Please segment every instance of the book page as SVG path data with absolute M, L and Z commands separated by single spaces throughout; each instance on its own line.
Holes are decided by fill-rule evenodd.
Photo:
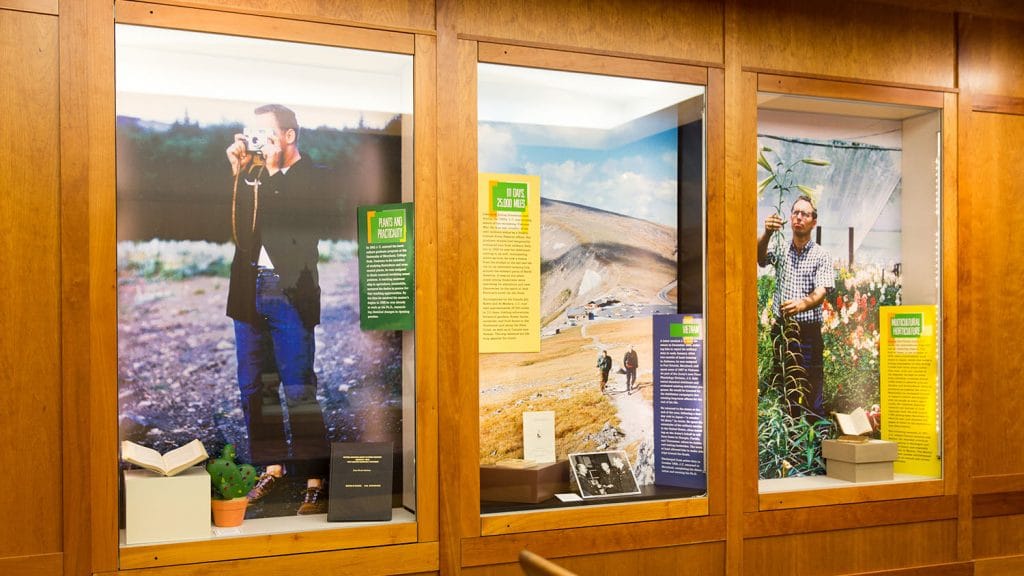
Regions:
M 859 435 L 871 432 L 872 429 L 866 413 L 862 408 L 857 408 L 849 414 L 836 413 L 836 418 L 842 432 L 849 435 Z
M 142 446 L 129 441 L 123 441 L 121 446 L 122 458 L 125 461 L 153 471 L 161 474 L 165 474 L 165 469 L 163 459 L 157 451 Z
M 166 476 L 172 476 L 195 464 L 207 459 L 208 455 L 202 443 L 197 439 L 183 446 L 168 452 L 163 457 L 163 462 L 166 469 Z

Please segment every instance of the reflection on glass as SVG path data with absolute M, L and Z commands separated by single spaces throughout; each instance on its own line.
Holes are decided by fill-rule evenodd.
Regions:
M 656 487 L 655 399 L 653 316 L 703 313 L 704 199 L 703 87 L 660 82 L 494 65 L 480 64 L 479 71 L 479 172 L 540 177 L 540 276 L 540 351 L 480 354 L 480 461 L 486 501 L 492 482 L 530 482 L 535 476 L 517 472 L 500 475 L 501 468 L 531 466 L 523 461 L 523 412 L 555 412 L 554 451 L 559 464 L 556 492 L 578 491 L 567 461 L 570 454 L 618 451 L 630 465 L 643 494 L 622 499 L 692 496 L 703 493 L 703 409 L 693 416 L 695 475 L 700 477 L 700 488 Z M 484 512 L 561 505 L 546 492 L 544 501 L 527 503 L 510 496 L 483 503 Z

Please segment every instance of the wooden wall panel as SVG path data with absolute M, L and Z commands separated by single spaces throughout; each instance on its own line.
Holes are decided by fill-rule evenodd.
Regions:
M 122 571 L 116 573 L 126 576 L 202 576 L 228 574 L 246 574 L 250 576 L 311 575 L 323 576 L 336 575 L 382 576 L 389 575 L 404 575 L 429 573 L 437 569 L 438 543 L 419 543 L 394 546 L 378 546 L 363 549 L 242 559 L 222 562 L 183 564 L 175 566 Z
M 554 559 L 553 562 L 577 574 L 589 576 L 642 576 L 668 574 L 684 574 L 688 576 L 715 576 L 724 574 L 724 543 L 707 543 L 696 545 L 591 555 Z M 517 562 L 483 567 L 463 569 L 462 574 L 466 576 L 521 576 L 523 573 Z M 629 527 L 623 527 L 623 531 L 628 531 Z
M 241 14 L 161 5 L 151 2 L 139 2 L 123 0 L 117 6 L 117 22 L 121 23 L 223 34 L 230 34 L 270 39 L 408 54 L 414 54 L 414 35 L 406 33 L 381 31 L 355 26 L 331 25 L 316 25 L 309 22 L 246 14 Z
M 1024 473 L 1024 420 L 1017 416 L 1024 407 L 1024 398 L 1019 383 L 1020 370 L 1024 363 L 1024 349 L 1016 345 L 996 346 L 992 344 L 1017 342 L 1018 327 L 1024 320 L 1024 309 L 1020 305 L 1024 292 L 1024 271 L 1018 251 L 995 249 L 997 245 L 1011 247 L 1024 241 L 1024 146 L 1024 116 L 983 113 L 972 113 L 967 140 L 972 144 L 969 152 L 962 155 L 968 169 L 964 184 L 972 198 L 972 208 L 963 225 L 968 226 L 974 249 L 963 257 L 964 266 L 970 266 L 971 288 L 960 294 L 961 300 L 967 300 L 972 311 L 969 331 L 962 340 L 961 354 L 972 366 L 974 391 L 972 395 L 973 476 Z
M 664 548 L 686 544 L 724 540 L 724 518 L 720 516 L 707 516 L 695 518 L 650 522 L 637 522 L 624 529 L 622 524 L 614 525 L 463 539 L 461 556 L 463 566 L 478 566 L 514 562 L 522 549 L 528 549 L 549 559 L 645 548 Z
M 464 279 L 476 277 L 476 217 L 466 217 L 475 211 L 476 161 L 476 42 L 459 40 L 455 32 L 456 6 L 453 1 L 442 0 L 438 3 L 437 70 L 437 226 L 437 282 L 438 292 L 437 313 L 441 320 L 437 332 L 439 342 L 438 377 L 439 414 L 438 461 L 443 477 L 439 483 L 440 541 L 440 570 L 446 574 L 457 574 L 461 565 L 461 537 L 479 535 L 479 470 L 476 458 L 479 436 L 476 321 L 477 305 L 475 283 Z
M 977 17 L 964 16 L 960 29 L 961 65 L 964 88 L 968 88 L 975 94 L 1004 96 L 1024 98 L 1024 22 L 1010 22 Z
M 979 558 L 1018 555 L 1024 554 L 1024 514 L 1019 515 L 1005 516 L 975 519 L 973 523 L 973 552 L 975 558 Z
M 1017 515 L 1024 514 L 1024 492 L 1004 492 L 1006 493 L 974 494 L 972 500 L 972 512 L 975 519 L 988 517 Z
M 0 389 L 0 508 L 7 521 L 0 522 L 0 558 L 55 553 L 61 551 L 61 407 L 59 231 L 58 21 L 54 16 L 0 10 L 0 127 L 0 279 L 4 295 L 0 300 L 0 371 L 4 381 Z
M 1024 573 L 1024 555 L 1019 556 L 1003 557 L 987 559 L 979 559 L 974 562 L 974 576 L 1018 576 Z
M 438 438 L 438 375 L 437 254 L 437 142 L 436 37 L 417 35 L 414 79 L 415 119 L 415 201 L 419 212 L 416 216 L 416 323 L 416 422 L 417 486 L 418 541 L 437 541 L 439 537 L 438 514 L 439 501 Z
M 335 0 L 158 0 L 159 3 L 219 9 L 234 12 L 275 16 L 293 19 L 363 24 L 386 28 L 406 30 L 431 31 L 435 29 L 435 8 L 433 0 L 385 0 L 342 2 Z
M 64 573 L 79 576 L 116 568 L 118 528 L 117 444 L 115 179 L 113 14 L 110 0 L 62 1 L 59 19 L 60 55 L 61 340 L 63 395 L 63 442 L 64 498 Z
M 56 15 L 58 12 L 58 0 L 0 0 L 0 9 L 7 9 Z
M 743 44 L 743 66 L 750 68 L 783 71 L 794 74 L 854 79 L 892 84 L 951 88 L 955 86 L 956 37 L 953 14 L 862 2 L 806 2 L 802 0 L 741 0 L 739 41 Z
M 969 562 L 961 562 L 959 563 L 922 566 L 908 568 L 861 573 L 854 576 L 974 576 L 974 570 L 973 563 Z
M 0 574 L 7 576 L 59 576 L 62 572 L 62 554 L 58 553 L 29 556 L 22 556 L 7 558 L 0 558 Z
M 951 520 L 917 524 L 843 530 L 755 539 L 744 541 L 744 575 L 757 576 L 767 573 L 780 576 L 791 574 L 805 576 L 829 574 L 846 574 L 952 562 L 956 560 L 956 522 Z
M 497 3 L 486 0 L 440 0 L 457 4 L 458 33 L 477 37 L 548 46 L 555 45 L 595 52 L 630 54 L 703 63 L 721 64 L 723 48 L 721 3 L 696 0 L 654 0 L 643 2 L 628 0 L 609 0 L 598 2 L 587 0 L 566 0 L 558 2 L 547 0 L 512 0 Z

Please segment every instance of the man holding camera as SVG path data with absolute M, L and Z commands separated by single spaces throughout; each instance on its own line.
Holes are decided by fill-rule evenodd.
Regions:
M 317 380 L 314 371 L 315 342 L 313 329 L 320 321 L 320 291 L 317 267 L 320 232 L 318 224 L 324 218 L 324 198 L 310 160 L 303 157 L 298 146 L 299 128 L 294 112 L 283 105 L 269 104 L 256 108 L 254 125 L 243 134 L 237 134 L 226 152 L 233 173 L 232 228 L 235 249 L 231 270 L 226 314 L 234 320 L 238 382 L 253 463 L 266 465 L 266 470 L 249 496 L 252 502 L 261 499 L 284 474 L 304 474 L 308 480 L 305 501 L 298 511 L 299 515 L 326 512 L 325 484 L 329 458 L 329 445 L 322 410 L 316 398 Z M 285 434 L 283 413 L 274 371 L 284 389 L 291 439 L 290 447 Z

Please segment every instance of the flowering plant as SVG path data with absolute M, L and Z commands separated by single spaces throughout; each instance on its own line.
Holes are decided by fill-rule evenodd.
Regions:
M 848 412 L 858 407 L 867 408 L 880 402 L 879 365 L 879 307 L 900 304 L 901 278 L 896 274 L 874 264 L 850 268 L 839 268 L 836 288 L 823 305 L 824 369 L 825 373 L 824 392 L 826 405 L 830 411 Z

